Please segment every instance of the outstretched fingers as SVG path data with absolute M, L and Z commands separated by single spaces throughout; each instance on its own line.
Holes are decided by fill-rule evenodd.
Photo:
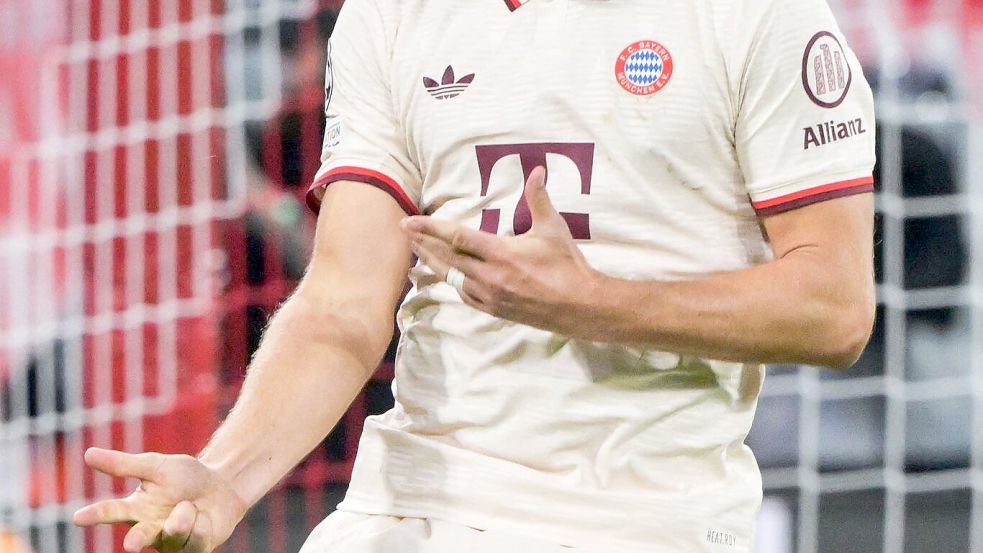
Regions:
M 456 223 L 427 216 L 414 216 L 404 219 L 402 228 L 410 234 L 411 239 L 415 239 L 420 235 L 426 235 L 440 240 L 445 243 L 457 253 L 465 254 L 483 260 L 494 259 L 503 253 L 501 238 L 493 234 L 472 229 Z
M 445 279 L 449 267 L 455 267 L 463 272 L 472 279 L 480 273 L 484 262 L 467 254 L 458 253 L 446 243 L 438 239 L 425 235 L 416 235 L 411 243 L 411 247 L 416 255 L 442 279 Z
M 118 451 L 98 448 L 89 448 L 85 453 L 85 461 L 91 468 L 112 476 L 124 478 L 134 478 L 149 481 L 155 481 L 158 470 L 165 460 L 163 455 L 147 453 L 141 454 L 130 454 Z
M 101 524 L 106 524 L 127 523 L 135 521 L 136 517 L 132 509 L 132 504 L 124 499 L 112 499 L 110 500 L 100 501 L 79 509 L 74 515 L 73 519 L 75 524 L 82 527 L 86 527 Z

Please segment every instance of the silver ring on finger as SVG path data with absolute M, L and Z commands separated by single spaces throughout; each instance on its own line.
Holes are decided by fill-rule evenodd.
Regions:
M 450 267 L 445 277 L 445 281 L 460 292 L 462 293 L 466 277 L 463 272 L 455 267 Z

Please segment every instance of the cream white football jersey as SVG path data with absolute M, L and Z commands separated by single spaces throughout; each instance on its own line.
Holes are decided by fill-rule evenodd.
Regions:
M 322 166 L 308 199 L 315 210 L 324 187 L 338 180 L 356 180 L 386 190 L 408 214 L 423 213 L 508 237 L 530 228 L 529 208 L 521 201 L 524 179 L 537 164 L 548 167 L 548 191 L 590 263 L 603 273 L 629 279 L 677 280 L 742 269 L 771 260 L 759 218 L 819 201 L 872 190 L 874 127 L 872 97 L 860 67 L 823 0 L 462 0 L 346 0 L 332 40 L 328 80 L 328 120 Z M 403 334 L 397 355 L 394 409 L 366 421 L 350 489 L 340 508 L 356 512 L 439 518 L 475 527 L 522 533 L 585 549 L 656 552 L 748 552 L 763 487 L 754 457 L 745 443 L 763 376 L 762 367 L 577 340 L 492 317 L 464 305 L 455 291 L 420 264 L 410 274 L 414 285 L 397 316 Z

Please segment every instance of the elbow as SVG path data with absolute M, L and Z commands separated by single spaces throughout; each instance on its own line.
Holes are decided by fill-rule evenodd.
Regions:
M 338 351 L 344 351 L 371 375 L 384 355 L 393 335 L 393 324 L 385 316 L 365 307 L 369 302 L 358 301 L 358 298 L 341 300 L 333 299 L 311 298 L 299 292 L 283 306 L 282 311 L 287 311 L 292 323 L 291 327 L 302 336 L 303 341 L 316 347 L 328 348 Z
M 870 338 L 874 324 L 876 304 L 871 293 L 871 298 L 830 310 L 825 318 L 824 324 L 817 327 L 826 329 L 819 337 L 822 344 L 815 350 L 821 353 L 817 364 L 838 370 L 846 370 L 853 366 L 862 354 Z

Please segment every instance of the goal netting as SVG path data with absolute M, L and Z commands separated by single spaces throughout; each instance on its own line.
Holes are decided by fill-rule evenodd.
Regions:
M 92 474 L 82 464 L 82 453 L 90 444 L 133 451 L 195 452 L 202 446 L 239 390 L 246 364 L 270 313 L 292 288 L 304 267 L 313 227 L 300 198 L 319 162 L 324 45 L 340 0 L 0 0 L 0 552 L 78 553 L 119 550 L 121 530 L 80 530 L 69 524 L 73 511 L 90 500 L 125 493 L 125 483 Z M 877 89 L 880 126 L 878 182 L 878 323 L 874 338 L 857 367 L 842 375 L 815 368 L 776 367 L 771 370 L 750 442 L 763 466 L 766 498 L 757 543 L 758 553 L 983 551 L 983 269 L 983 71 L 983 3 L 976 0 L 839 0 L 833 7 Z M 243 522 L 225 551 L 296 551 L 312 526 L 333 508 L 347 480 L 363 417 L 389 406 L 386 363 L 336 431 Z
M 759 553 L 864 551 L 889 553 L 947 551 L 983 552 L 983 273 L 983 164 L 978 153 L 983 147 L 983 3 L 976 1 L 929 1 L 842 0 L 831 2 L 841 25 L 864 64 L 877 97 L 878 133 L 876 256 L 878 315 L 873 339 L 858 364 L 844 375 L 813 368 L 771 367 L 749 442 L 762 464 L 766 493 L 758 539 Z
M 338 3 L 317 1 L 109 0 L 50 2 L 3 0 L 0 7 L 0 297 L 0 532 L 11 532 L 36 552 L 117 551 L 121 531 L 80 531 L 70 524 L 72 512 L 89 500 L 124 493 L 124 483 L 90 473 L 82 464 L 82 451 L 91 445 L 138 451 L 193 452 L 200 449 L 237 392 L 246 364 L 268 315 L 292 288 L 305 263 L 312 225 L 298 200 L 317 167 L 321 132 L 323 54 Z M 367 409 L 385 409 L 385 396 L 371 385 L 333 437 L 252 514 L 230 546 L 230 550 L 288 551 L 337 499 L 330 485 L 348 479 L 355 440 Z

